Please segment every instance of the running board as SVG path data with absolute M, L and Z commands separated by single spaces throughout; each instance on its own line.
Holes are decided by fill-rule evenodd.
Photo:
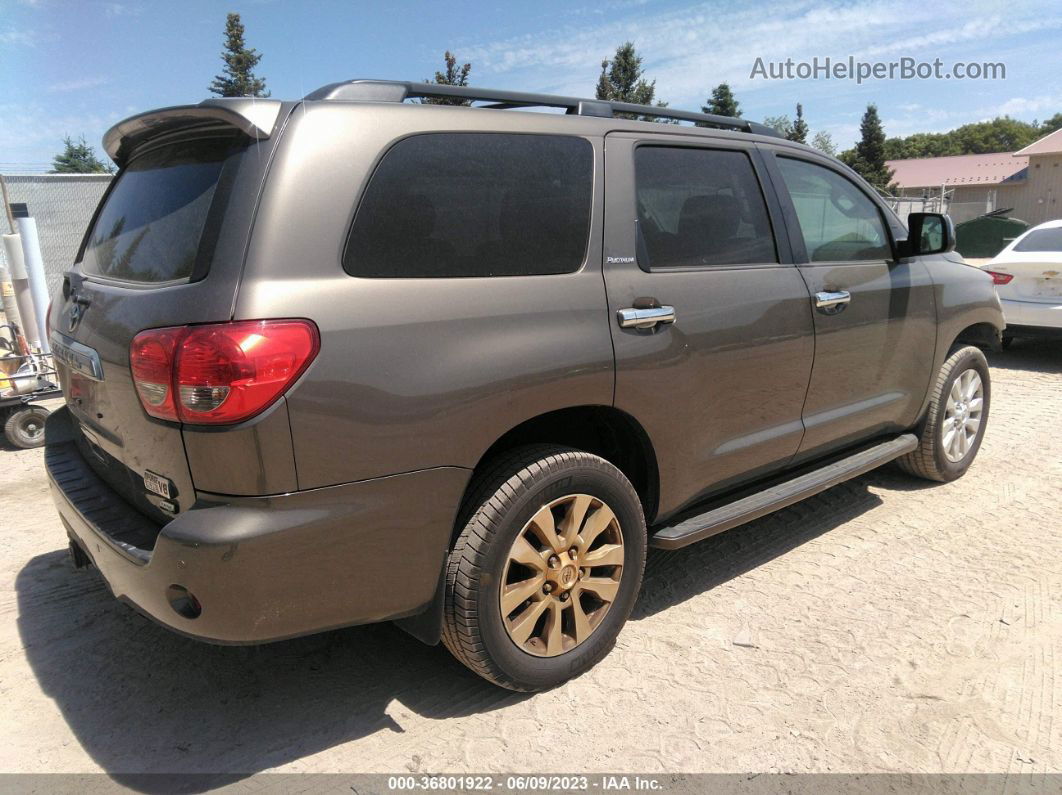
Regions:
M 650 546 L 665 549 L 678 549 L 780 509 L 882 465 L 917 448 L 919 439 L 913 434 L 904 434 L 897 437 L 746 497 L 692 517 L 672 526 L 664 526 L 649 539 Z

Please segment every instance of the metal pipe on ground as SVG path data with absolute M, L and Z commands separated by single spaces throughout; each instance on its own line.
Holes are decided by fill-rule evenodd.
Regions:
M 25 269 L 29 284 L 40 349 L 46 353 L 50 352 L 50 346 L 47 338 L 46 321 L 49 303 L 43 259 L 41 252 L 35 219 L 31 217 L 26 204 L 13 204 L 12 210 L 21 240 Z
M 8 274 L 14 289 L 14 297 L 23 336 L 31 349 L 40 349 L 39 328 L 34 310 L 34 304 L 25 264 L 21 237 L 17 234 L 3 234 L 2 241 L 7 262 Z

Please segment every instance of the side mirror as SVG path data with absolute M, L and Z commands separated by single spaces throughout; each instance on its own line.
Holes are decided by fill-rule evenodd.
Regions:
M 901 255 L 907 257 L 943 253 L 954 250 L 956 242 L 953 222 L 948 215 L 937 213 L 916 213 L 908 215 L 908 239 L 901 244 Z

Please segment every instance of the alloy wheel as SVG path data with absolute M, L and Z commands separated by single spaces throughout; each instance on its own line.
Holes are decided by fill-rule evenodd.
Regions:
M 950 462 L 957 463 L 964 459 L 975 443 L 982 421 L 984 387 L 980 374 L 973 368 L 964 371 L 954 380 L 946 401 L 945 418 L 941 428 L 943 451 Z
M 623 571 L 624 551 L 622 530 L 613 510 L 601 499 L 585 494 L 573 494 L 555 500 L 541 507 L 521 530 L 511 546 L 501 582 L 500 601 L 503 622 L 510 639 L 522 650 L 535 656 L 552 657 L 570 651 L 585 641 L 600 625 L 617 596 Z

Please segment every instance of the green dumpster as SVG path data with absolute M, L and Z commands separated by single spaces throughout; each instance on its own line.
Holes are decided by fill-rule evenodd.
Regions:
M 958 252 L 968 258 L 990 258 L 996 256 L 1003 248 L 1028 229 L 1031 225 L 1018 219 L 1005 217 L 1006 209 L 965 221 L 956 226 L 956 247 Z

